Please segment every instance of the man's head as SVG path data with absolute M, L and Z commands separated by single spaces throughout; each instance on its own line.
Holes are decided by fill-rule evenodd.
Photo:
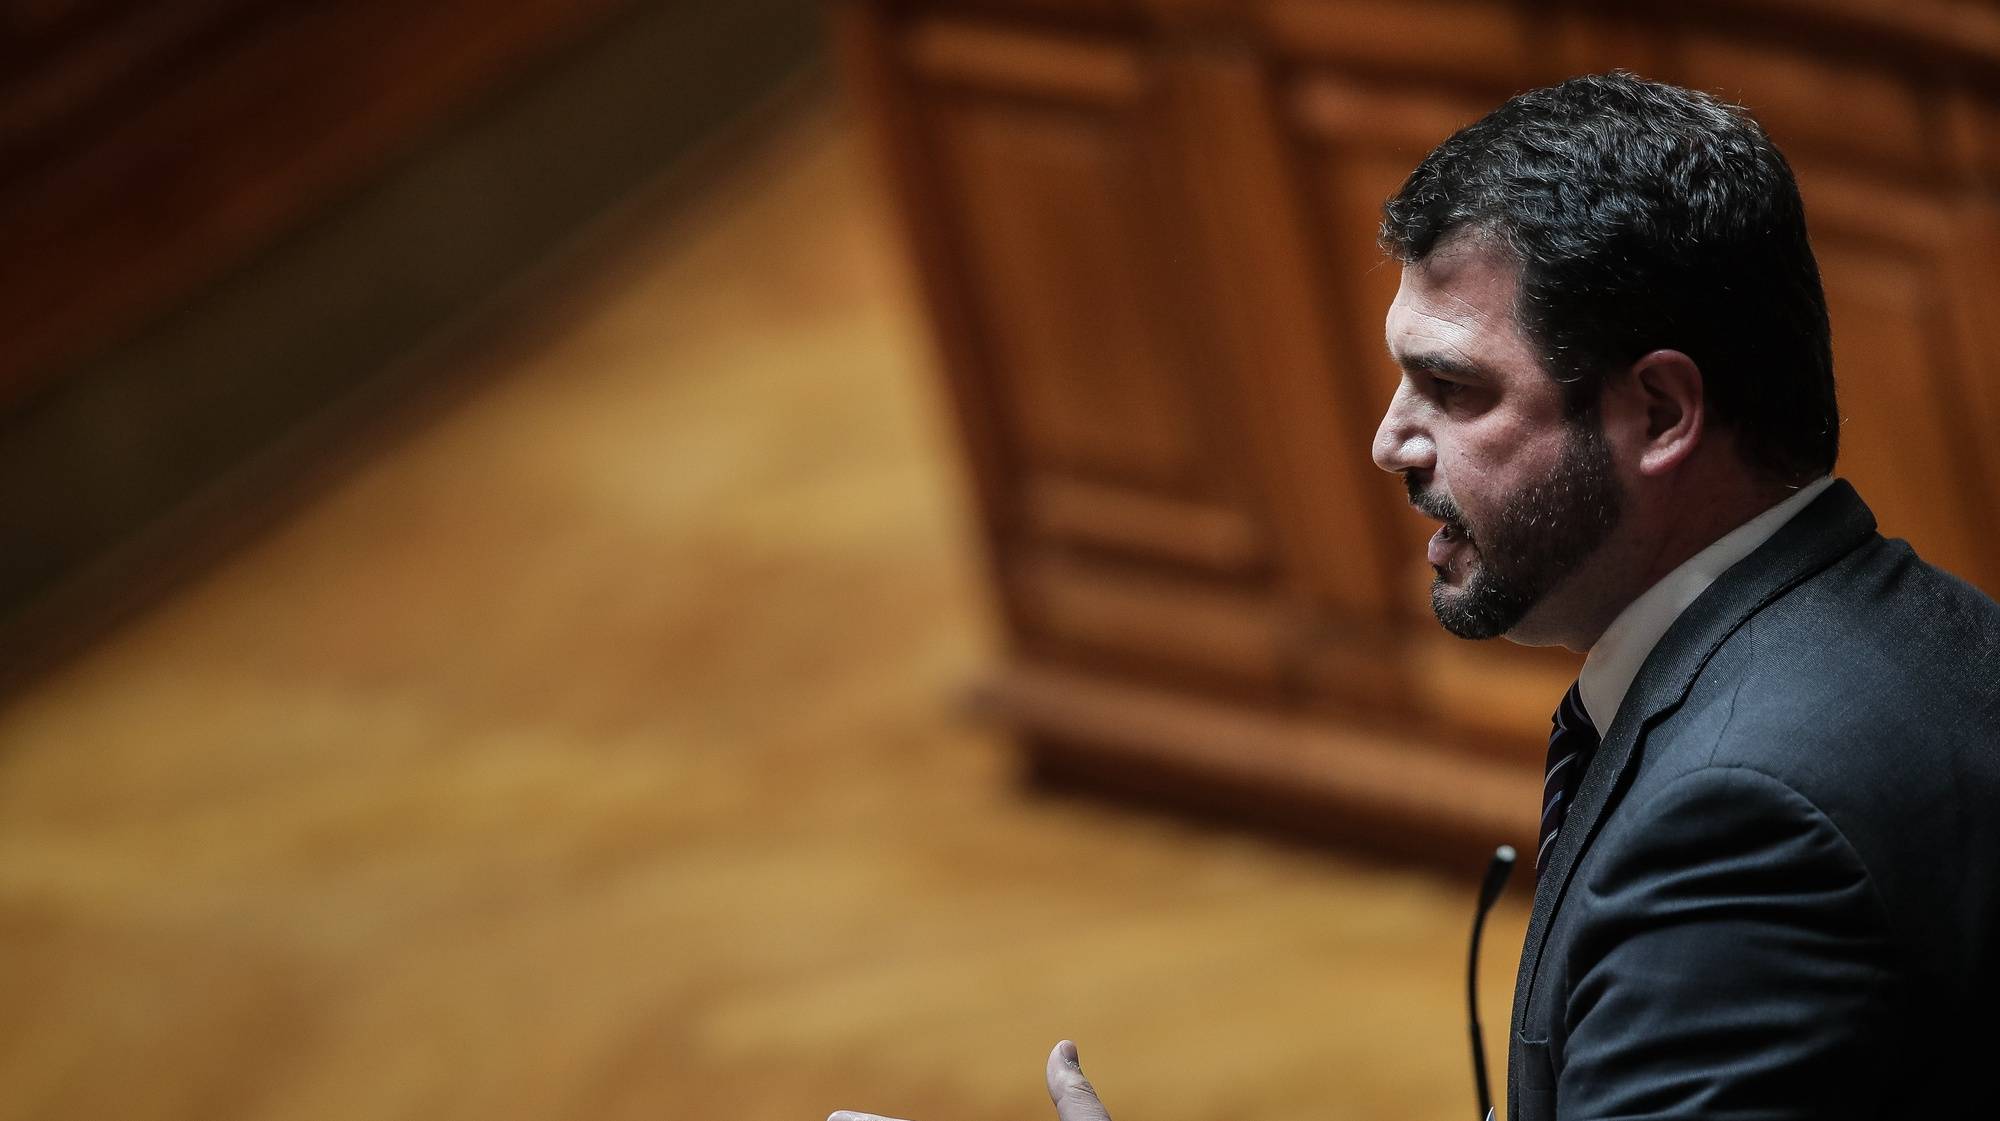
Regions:
M 1382 243 L 1406 268 L 1387 326 L 1389 347 L 1406 374 L 1376 436 L 1376 462 L 1406 476 L 1414 504 L 1446 525 L 1431 547 L 1438 616 L 1454 633 L 1586 644 L 1628 598 L 1716 534 L 1700 506 L 1707 491 L 1725 508 L 1830 471 L 1839 433 L 1825 305 L 1795 182 L 1783 157 L 1748 116 L 1705 95 L 1614 73 L 1577 79 L 1516 97 L 1432 151 L 1385 206 Z

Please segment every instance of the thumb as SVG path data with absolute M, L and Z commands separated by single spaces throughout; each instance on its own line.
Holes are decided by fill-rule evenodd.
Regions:
M 1046 1080 L 1048 1092 L 1057 1110 L 1059 1121 L 1111 1121 L 1094 1088 L 1081 1071 L 1075 1043 L 1063 1039 L 1052 1051 L 1046 1064 Z

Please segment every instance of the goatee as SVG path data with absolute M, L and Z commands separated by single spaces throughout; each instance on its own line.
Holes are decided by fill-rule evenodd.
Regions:
M 1572 423 L 1568 440 L 1551 472 L 1510 495 L 1490 527 L 1475 535 L 1454 502 L 1440 492 L 1421 490 L 1413 474 L 1404 476 L 1411 503 L 1420 511 L 1443 522 L 1447 535 L 1472 547 L 1480 561 L 1462 588 L 1451 587 L 1440 570 L 1432 586 L 1432 609 L 1441 625 L 1452 634 L 1467 639 L 1488 639 L 1509 633 L 1553 589 L 1603 543 L 1622 515 L 1622 497 L 1601 428 L 1593 418 Z

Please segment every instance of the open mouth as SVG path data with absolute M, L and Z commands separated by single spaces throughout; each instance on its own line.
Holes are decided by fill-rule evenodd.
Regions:
M 1456 506 L 1441 493 L 1424 486 L 1415 475 L 1406 475 L 1405 480 L 1413 510 L 1426 518 L 1442 524 L 1430 540 L 1427 549 L 1427 559 L 1440 578 L 1449 580 L 1457 576 L 1453 562 L 1462 562 L 1464 551 L 1474 549 L 1472 539 L 1460 520 Z
M 1454 575 L 1454 564 L 1463 549 L 1470 548 L 1470 542 L 1463 530 L 1450 521 L 1445 521 L 1428 542 L 1427 560 L 1440 576 L 1447 577 Z

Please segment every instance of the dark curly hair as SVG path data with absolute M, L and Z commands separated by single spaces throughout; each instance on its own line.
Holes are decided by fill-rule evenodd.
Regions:
M 1839 425 L 1827 310 L 1795 179 L 1786 160 L 1747 111 L 1702 93 L 1615 72 L 1576 78 L 1517 96 L 1458 132 L 1426 156 L 1384 208 L 1382 247 L 1405 264 L 1421 262 L 1441 245 L 1462 235 L 1482 236 L 1509 252 L 1521 270 L 1515 316 L 1549 374 L 1565 384 L 1565 402 L 1572 419 L 1594 414 L 1606 376 L 1658 347 L 1684 351 L 1703 372 L 1707 415 L 1735 432 L 1746 461 L 1775 478 L 1795 483 L 1829 472 L 1836 460 Z

